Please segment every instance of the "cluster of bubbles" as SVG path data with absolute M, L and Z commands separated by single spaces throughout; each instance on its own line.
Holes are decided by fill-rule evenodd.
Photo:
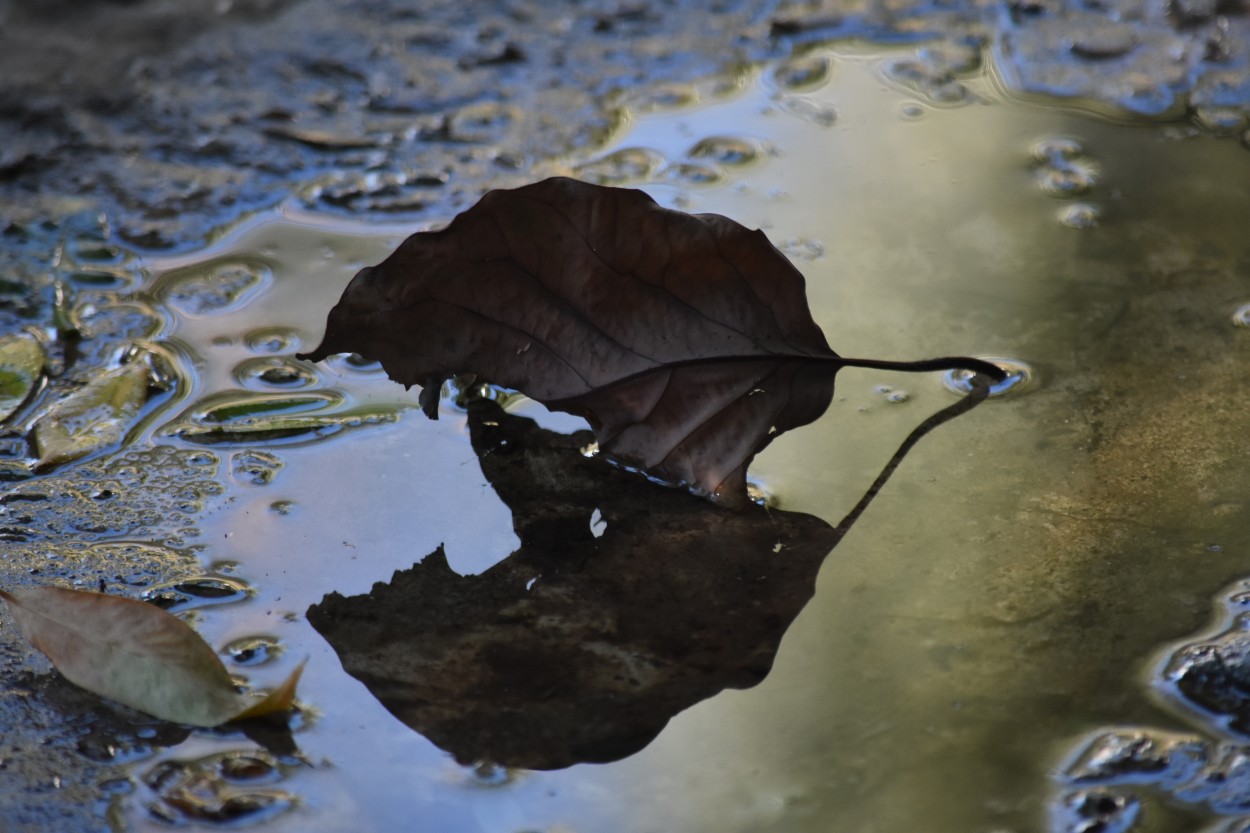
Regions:
M 1031 155 L 1038 186 L 1049 196 L 1067 201 L 1058 211 L 1057 218 L 1062 225 L 1075 229 L 1086 229 L 1098 226 L 1102 213 L 1099 205 L 1083 200 L 1097 185 L 1100 178 L 1099 166 L 1087 153 L 1079 141 L 1070 137 L 1047 137 L 1033 144 Z
M 272 282 L 272 274 L 268 266 L 261 262 L 231 258 L 202 264 L 163 275 L 151 289 L 154 297 L 180 314 L 189 317 L 199 317 L 224 313 L 241 307 L 265 290 Z
M 142 784 L 152 795 L 146 806 L 150 818 L 168 824 L 208 823 L 232 827 L 270 820 L 296 805 L 296 797 L 279 786 L 292 771 L 303 764 L 296 758 L 279 758 L 263 750 L 255 749 L 246 751 L 230 751 L 217 753 L 194 760 L 166 760 L 153 765 L 142 776 Z
M 930 104 L 941 107 L 963 106 L 979 99 L 962 79 L 979 72 L 982 64 L 983 38 L 969 35 L 937 39 L 918 48 L 910 55 L 892 58 L 883 63 L 883 72 L 887 79 L 900 87 L 918 95 Z M 905 118 L 914 119 L 924 111 L 914 104 L 902 111 Z
M 729 136 L 711 136 L 694 143 L 679 160 L 670 160 L 654 149 L 633 146 L 621 148 L 576 167 L 575 173 L 579 178 L 601 185 L 617 186 L 655 182 L 673 183 L 688 186 L 701 186 L 721 183 L 729 178 L 729 170 L 746 166 L 756 162 L 768 152 L 764 143 L 753 139 Z
M 837 112 L 833 107 L 802 94 L 824 86 L 830 78 L 833 64 L 831 55 L 826 51 L 818 50 L 799 53 L 775 65 L 769 74 L 769 80 L 775 91 L 773 101 L 780 110 L 809 122 L 819 127 L 830 127 L 837 122 Z

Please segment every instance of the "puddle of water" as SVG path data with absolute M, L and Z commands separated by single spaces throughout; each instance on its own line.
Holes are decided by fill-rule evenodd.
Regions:
M 256 764 L 272 776 L 256 816 L 268 830 L 404 829 L 412 824 L 454 830 L 914 830 L 1039 830 L 1064 789 L 1054 774 L 1074 746 L 1103 726 L 1136 724 L 1214 733 L 1211 725 L 1150 695 L 1157 648 L 1207 623 L 1214 593 L 1250 568 L 1244 430 L 1245 318 L 1250 155 L 1231 141 L 1170 139 L 1165 128 L 1116 125 L 1069 112 L 1007 102 L 978 74 L 961 79 L 960 93 L 902 83 L 896 59 L 848 48 L 820 51 L 764 72 L 736 96 L 697 107 L 640 114 L 612 147 L 580 169 L 587 178 L 642 186 L 671 207 L 724 214 L 766 231 L 808 276 L 811 307 L 834 349 L 846 355 L 907 359 L 956 354 L 1010 357 L 1033 368 L 1032 380 L 926 438 L 822 570 L 815 596 L 787 633 L 768 679 L 752 689 L 726 692 L 680 713 L 647 749 L 618 763 L 541 773 L 462 766 L 386 713 L 303 618 L 308 607 L 332 591 L 355 596 L 443 545 L 454 571 L 479 574 L 518 546 L 510 515 L 484 478 L 466 435 L 464 414 L 448 405 L 436 423 L 416 411 L 416 399 L 369 366 L 340 359 L 312 367 L 290 357 L 316 343 L 327 311 L 357 268 L 380 261 L 407 232 L 261 218 L 200 253 L 147 264 L 168 319 L 161 333 L 195 370 L 192 382 L 139 439 L 208 450 L 219 458 L 226 494 L 198 522 L 208 599 L 191 593 L 196 627 L 257 685 L 274 684 L 306 655 L 299 761 Z M 904 436 L 921 419 L 954 400 L 940 376 L 844 370 L 831 411 L 817 424 L 778 439 L 751 470 L 776 506 L 837 522 Z M 241 739 L 203 733 L 140 764 L 129 817 L 140 826 L 167 783 L 153 769 L 172 759 L 216 768 Z M 1192 829 L 1210 810 L 1148 792 L 1139 799 L 1151 830 Z M 294 426 L 311 415 L 328 420 L 303 433 Z

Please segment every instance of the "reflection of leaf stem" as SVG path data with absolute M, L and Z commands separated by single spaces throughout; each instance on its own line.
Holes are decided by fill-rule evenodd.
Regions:
M 906 437 L 876 479 L 856 504 L 841 521 L 836 528 L 840 539 L 863 513 L 892 475 L 908 452 L 928 433 L 942 424 L 971 410 L 987 398 L 990 390 L 991 378 L 989 374 L 977 373 L 970 381 L 972 390 L 964 398 L 928 417 Z M 998 372 L 992 380 L 1000 381 L 998 374 L 1004 373 L 994 365 L 988 365 Z M 953 359 L 938 359 L 932 361 L 948 363 L 944 367 L 949 367 Z M 988 364 L 977 360 L 959 359 L 958 361 Z M 926 365 L 933 362 L 915 362 Z M 942 369 L 925 367 L 920 369 Z

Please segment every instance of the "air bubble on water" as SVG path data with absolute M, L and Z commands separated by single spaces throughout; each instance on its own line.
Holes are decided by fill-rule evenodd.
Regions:
M 771 74 L 773 80 L 778 86 L 788 89 L 812 89 L 825 83 L 830 75 L 832 63 L 829 54 L 817 52 L 807 54 L 787 59 L 776 65 Z
M 296 805 L 295 796 L 283 790 L 257 787 L 286 779 L 288 767 L 262 749 L 219 752 L 197 760 L 166 760 L 154 765 L 143 774 L 142 781 L 156 796 L 145 807 L 152 818 L 168 825 L 205 824 L 234 828 L 268 821 Z
M 220 576 L 201 575 L 187 578 L 155 586 L 142 593 L 142 599 L 170 612 L 176 612 L 241 601 L 250 597 L 254 592 L 247 583 L 237 579 Z
M 272 502 L 269 506 L 269 510 L 275 514 L 281 516 L 287 516 L 291 514 L 294 506 L 294 502 L 290 500 L 280 500 Z
M 1080 230 L 1093 228 L 1099 225 L 1102 213 L 1100 208 L 1095 204 L 1081 202 L 1063 206 L 1057 213 L 1057 218 L 1060 224 L 1068 228 Z
M 1194 117 L 1198 124 L 1217 135 L 1224 136 L 1233 136 L 1246 129 L 1247 125 L 1250 121 L 1250 114 L 1241 106 L 1203 106 L 1194 108 Z
M 1094 166 L 1086 162 L 1079 161 L 1067 163 L 1064 167 L 1046 167 L 1041 170 L 1039 178 L 1040 187 L 1046 194 L 1056 197 L 1072 197 L 1086 194 L 1097 184 L 1098 172 Z
M 1005 380 L 990 385 L 990 397 L 1001 397 L 1025 392 L 1036 384 L 1036 372 L 1030 365 L 1018 359 L 980 356 L 978 358 L 996 365 L 1008 374 Z M 952 369 L 944 373 L 942 379 L 944 385 L 948 390 L 961 395 L 971 393 L 972 389 L 971 379 L 976 375 L 973 371 L 965 369 Z
M 837 122 L 838 115 L 835 108 L 803 96 L 784 96 L 778 99 L 777 104 L 784 112 L 793 115 L 819 127 L 830 127 Z
M 265 356 L 246 360 L 235 367 L 233 373 L 236 380 L 244 387 L 256 390 L 271 390 L 277 388 L 294 388 L 305 387 L 315 384 L 319 379 L 311 364 L 291 358 L 276 356 Z
M 263 354 L 272 354 L 293 352 L 299 347 L 300 341 L 298 335 L 293 331 L 285 328 L 267 327 L 250 331 L 244 338 L 246 346 L 253 352 Z
M 698 103 L 700 97 L 697 89 L 689 85 L 672 83 L 654 86 L 632 95 L 625 103 L 629 108 L 642 113 L 675 109 L 690 106 Z
M 899 111 L 900 115 L 904 120 L 913 121 L 920 119 L 926 114 L 926 109 L 922 104 L 915 102 L 905 102 L 900 106 Z
M 1031 155 L 1036 162 L 1052 166 L 1057 166 L 1082 156 L 1085 152 L 1077 139 L 1069 137 L 1048 137 L 1035 142 L 1031 149 Z
M 667 161 L 662 154 L 649 148 L 637 147 L 625 147 L 617 150 L 597 159 L 578 166 L 574 170 L 578 177 L 589 182 L 602 185 L 618 185 L 643 182 L 652 179 Z
M 272 281 L 272 271 L 263 263 L 240 260 L 226 260 L 194 266 L 164 275 L 157 281 L 154 291 L 168 306 L 185 315 L 196 317 L 223 313 L 242 306 L 265 289 Z
M 801 237 L 784 240 L 778 246 L 779 250 L 792 260 L 811 262 L 824 257 L 825 253 L 824 245 L 820 241 Z
M 274 454 L 267 452 L 251 450 L 232 453 L 230 460 L 231 476 L 239 483 L 261 486 L 269 484 L 283 467 L 283 462 Z
M 676 180 L 682 184 L 699 186 L 716 184 L 726 180 L 726 173 L 715 166 L 692 163 L 678 163 L 664 168 L 663 175 L 665 179 Z
M 337 375 L 356 378 L 379 377 L 386 375 L 384 369 L 379 361 L 367 359 L 356 353 L 343 353 L 330 356 L 318 363 L 320 367 L 325 367 Z
M 230 660 L 233 664 L 246 667 L 252 667 L 264 665 L 272 661 L 282 653 L 282 647 L 277 637 L 264 635 L 241 637 L 230 642 L 223 647 L 222 651 Z
M 1237 307 L 1232 314 L 1232 322 L 1235 326 L 1245 328 L 1250 328 L 1250 303 L 1246 303 Z
M 1070 50 L 1074 56 L 1090 60 L 1100 61 L 1121 57 L 1133 51 L 1138 45 L 1137 27 L 1127 22 L 1105 20 L 1091 26 L 1074 27 Z
M 751 140 L 728 136 L 712 136 L 699 141 L 686 153 L 690 158 L 707 159 L 722 165 L 737 166 L 749 164 L 757 160 L 762 154 L 762 148 L 760 144 Z
M 506 786 L 515 782 L 519 775 L 519 771 L 490 762 L 479 762 L 466 768 L 466 780 L 469 785 L 478 787 L 495 788 Z
M 905 391 L 899 390 L 888 393 L 885 397 L 888 402 L 895 403 L 903 403 L 910 400 L 910 394 Z

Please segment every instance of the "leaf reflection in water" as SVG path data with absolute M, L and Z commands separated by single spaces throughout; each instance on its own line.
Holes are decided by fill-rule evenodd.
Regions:
M 989 380 L 979 376 L 973 394 L 923 422 L 910 436 L 851 513 L 836 527 L 814 516 L 751 505 L 732 513 L 682 491 L 663 489 L 575 452 L 591 440 L 587 432 L 561 436 L 482 398 L 469 404 L 469 427 L 485 476 L 512 511 L 520 549 L 481 575 L 454 574 L 441 548 L 361 597 L 330 594 L 308 611 L 308 619 L 336 650 L 346 670 L 364 683 L 395 716 L 466 764 L 483 761 L 514 768 L 557 769 L 578 763 L 616 761 L 643 749 L 677 713 L 725 689 L 753 687 L 768 675 L 783 634 L 813 594 L 819 568 L 907 451 L 927 431 L 985 398 Z

